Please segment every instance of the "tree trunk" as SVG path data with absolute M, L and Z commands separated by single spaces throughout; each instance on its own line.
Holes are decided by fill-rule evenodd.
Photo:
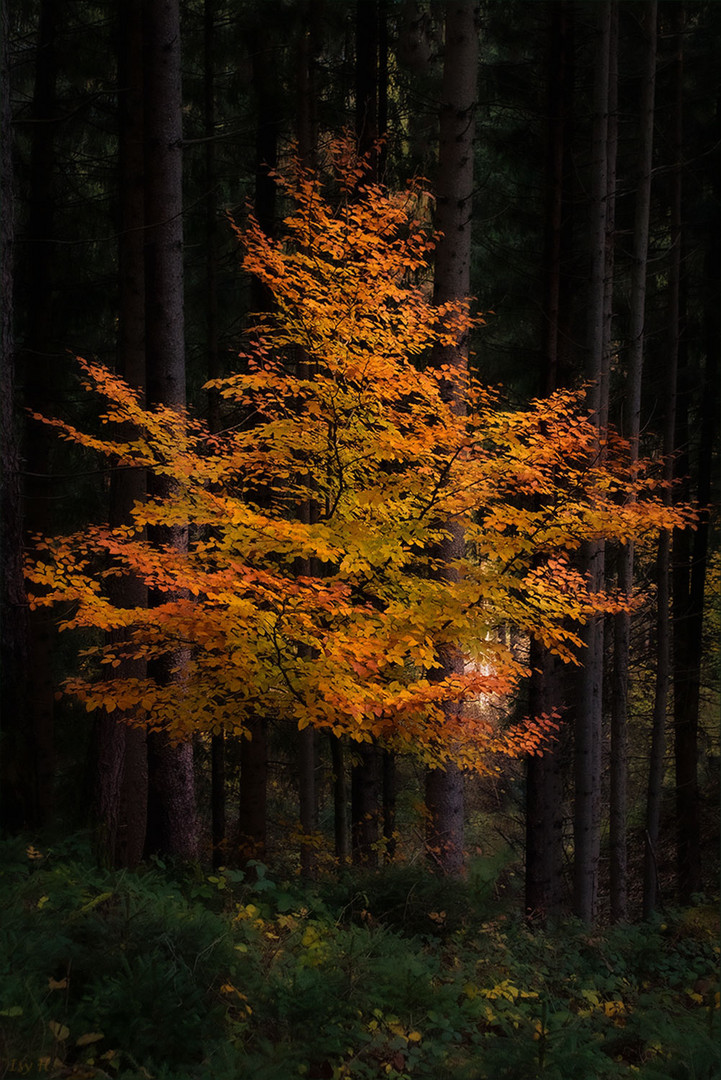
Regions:
M 359 763 L 353 766 L 351 776 L 351 845 L 353 864 L 377 868 L 380 834 L 380 812 L 379 808 L 381 785 L 380 765 L 381 761 L 381 753 L 375 745 L 363 742 L 356 752 L 360 759 Z
M 216 36 L 215 32 L 216 0 L 204 0 L 204 39 L 203 43 L 204 77 L 203 81 L 204 103 L 205 227 L 206 268 L 205 283 L 206 350 L 206 368 L 209 380 L 218 379 L 222 374 L 218 343 L 217 247 L 218 227 L 216 144 L 215 133 L 216 112 L 214 70 Z M 216 868 L 225 862 L 227 836 L 225 745 L 225 736 L 222 731 L 211 735 L 211 828 L 212 864 Z M 208 391 L 207 404 L 209 429 L 213 432 L 220 431 L 221 425 L 219 390 L 213 388 Z
M 330 739 L 333 773 L 334 811 L 334 838 L 335 856 L 340 866 L 347 864 L 349 857 L 348 830 L 348 805 L 345 775 L 345 757 L 343 740 L 331 733 Z
M 18 360 L 28 410 L 51 416 L 56 405 L 63 361 L 58 339 L 62 331 L 54 293 L 55 247 L 53 241 L 55 218 L 57 107 L 56 90 L 58 67 L 57 39 L 63 16 L 62 0 L 44 0 L 40 5 L 32 111 L 33 122 L 30 161 L 26 255 L 22 277 L 27 316 L 27 335 Z M 26 826 L 36 828 L 48 822 L 52 816 L 54 779 L 54 704 L 53 659 L 55 648 L 55 615 L 44 608 L 30 613 L 27 670 L 33 673 L 27 688 L 27 729 L 29 744 L 24 753 Z M 26 534 L 53 532 L 53 484 L 51 476 L 51 449 L 56 440 L 48 428 L 30 419 L 26 424 L 24 458 L 26 482 L 23 494 Z
M 300 31 L 297 56 L 297 96 L 296 125 L 299 157 L 305 167 L 313 167 L 317 160 L 316 72 L 318 43 L 318 9 L 314 0 L 308 0 L 305 12 L 305 21 Z M 301 875 L 306 879 L 313 878 L 316 868 L 316 856 L 312 839 L 318 828 L 318 795 L 316 781 L 317 749 L 317 737 L 315 729 L 309 725 L 297 733 L 298 794 L 299 818 L 301 835 L 300 858 Z M 301 377 L 310 378 L 314 372 L 314 365 L 303 348 L 296 349 L 296 366 Z M 315 500 L 309 499 L 300 508 L 300 515 L 304 523 L 308 525 L 317 521 L 319 508 Z M 321 570 L 317 560 L 309 559 L 299 566 L 299 574 L 316 577 Z
M 445 50 L 440 118 L 440 134 L 435 225 L 441 234 L 436 250 L 434 274 L 434 302 L 438 304 L 469 297 L 473 179 L 473 156 L 479 44 L 478 25 L 478 5 L 470 0 L 447 0 L 445 21 Z M 464 812 L 463 775 L 457 766 L 450 764 L 444 769 L 429 769 L 426 776 L 427 849 L 433 863 L 443 874 L 460 875 L 464 864 Z M 456 527 L 451 538 L 441 545 L 441 559 L 447 565 L 446 576 L 451 581 L 453 572 L 449 564 L 464 553 L 464 539 L 461 527 Z M 434 357 L 434 363 L 447 363 L 460 373 L 468 361 L 468 342 L 462 342 L 456 347 L 446 349 Z M 456 649 L 439 650 L 442 678 L 462 670 L 462 658 Z M 447 388 L 457 410 L 464 413 L 466 407 L 455 386 Z M 449 714 L 458 706 L 448 704 Z
M 584 646 L 574 730 L 574 765 L 575 787 L 574 823 L 574 911 L 585 923 L 592 924 L 597 915 L 601 811 L 601 751 L 604 638 L 603 617 L 597 616 L 589 621 L 582 634 Z M 611 48 L 615 3 L 606 0 L 599 6 L 598 42 L 594 90 L 594 105 L 591 216 L 591 260 L 588 317 L 587 377 L 592 380 L 588 396 L 588 405 L 599 433 L 599 443 L 608 418 L 608 387 L 609 355 L 607 290 L 610 284 L 608 280 L 608 200 L 611 183 L 609 172 L 609 92 L 611 69 Z M 600 589 L 604 584 L 605 551 L 602 541 L 584 544 L 581 561 L 593 591 Z
M 671 584 L 670 533 L 664 530 L 659 537 L 657 560 L 656 644 L 656 671 L 645 823 L 643 899 L 643 917 L 649 919 L 660 903 L 658 860 L 667 736 L 668 702 L 671 675 Z M 674 7 L 672 24 L 675 47 L 672 77 L 670 139 L 673 155 L 670 188 L 670 240 L 668 278 L 668 308 L 664 379 L 662 397 L 664 404 L 663 448 L 665 461 L 664 478 L 669 485 L 673 478 L 673 454 L 675 446 L 676 395 L 681 332 L 682 167 L 683 147 L 683 6 Z M 664 503 L 671 505 L 670 487 L 664 491 Z
M 701 852 L 701 814 L 698 774 L 699 738 L 699 717 L 703 644 L 704 603 L 714 462 L 716 452 L 719 393 L 719 352 L 721 345 L 719 294 L 721 287 L 721 255 L 718 164 L 716 159 L 712 176 L 711 220 L 707 229 L 702 292 L 705 363 L 700 387 L 696 501 L 700 511 L 700 519 L 692 538 L 687 530 L 676 530 L 673 539 L 673 573 L 674 750 L 676 769 L 677 867 L 679 902 L 688 904 L 703 887 Z M 677 418 L 678 476 L 688 475 L 690 431 L 690 397 L 689 372 L 680 367 Z
M 145 285 L 148 403 L 184 407 L 186 398 L 183 299 L 182 157 L 182 113 L 179 0 L 146 0 L 143 9 L 143 45 L 145 109 Z M 149 785 L 147 850 L 191 858 L 198 855 L 192 742 L 172 746 L 164 733 L 151 733 L 148 738 Z M 178 693 L 182 693 L 183 652 L 178 649 L 170 656 L 151 665 L 157 682 L 178 681 Z M 149 539 L 158 544 L 170 543 L 182 550 L 187 544 L 187 530 L 180 528 L 155 529 Z M 164 477 L 151 477 L 150 494 L 164 498 L 172 496 L 172 486 Z
M 571 261 L 573 236 L 571 134 L 573 118 L 573 16 L 568 3 L 548 4 L 550 44 L 548 60 L 548 116 L 546 186 L 546 231 L 544 247 L 545 286 L 544 291 L 545 353 L 540 382 L 542 393 L 548 394 L 569 383 L 571 368 L 569 344 L 572 339 L 570 324 L 572 289 Z M 525 902 L 527 915 L 534 918 L 559 915 L 564 899 L 563 865 L 564 861 L 563 836 L 564 815 L 563 788 L 564 762 L 568 739 L 562 738 L 547 749 L 542 756 L 528 758 L 526 775 L 526 835 Z M 558 660 L 539 643 L 533 642 L 531 658 L 530 712 L 532 716 L 556 713 L 563 717 L 566 680 Z
M 639 175 L 636 196 L 630 305 L 628 359 L 623 414 L 622 434 L 629 440 L 632 470 L 638 461 L 641 424 L 641 394 L 645 339 L 645 317 L 655 99 L 657 1 L 651 0 L 645 5 L 641 22 L 642 44 L 641 99 L 640 103 L 638 153 Z M 612 921 L 619 921 L 627 918 L 627 770 L 628 682 L 629 672 L 631 617 L 627 611 L 615 615 L 614 657 L 611 726 L 610 817 L 610 900 Z M 618 585 L 621 593 L 630 599 L 633 591 L 634 563 L 634 546 L 632 541 L 622 547 L 618 556 Z
M 239 849 L 241 860 L 256 859 L 263 861 L 267 854 L 267 773 L 268 765 L 267 736 L 267 720 L 263 717 L 253 717 L 247 723 L 249 737 L 242 737 L 240 751 Z
M 377 142 L 379 134 L 378 29 L 378 0 L 356 0 L 355 119 L 359 154 L 370 154 L 367 179 L 377 182 L 379 165 Z M 381 776 L 380 751 L 375 745 L 363 744 L 354 754 L 356 759 L 351 769 L 351 850 L 353 863 L 374 867 L 378 865 L 379 827 L 381 791 Z
M 568 738 L 562 729 L 558 741 L 540 757 L 534 756 L 528 759 L 526 779 L 525 907 L 527 916 L 535 920 L 555 917 L 562 911 L 565 897 L 563 874 L 564 868 L 564 761 Z M 531 688 L 529 707 L 531 716 L 549 715 L 558 710 L 563 697 L 565 671 L 562 662 L 539 643 L 532 642 L 530 664 L 532 669 Z
M 394 860 L 396 849 L 396 813 L 397 779 L 396 760 L 395 753 L 384 749 L 382 757 L 382 790 L 383 812 L 383 844 L 384 862 L 389 863 Z
M 24 725 L 26 714 L 27 632 L 27 601 L 23 571 L 23 538 L 20 493 L 20 460 L 15 408 L 15 364 L 12 319 L 14 262 L 13 168 L 8 28 L 8 12 L 6 4 L 0 11 L 0 293 L 2 297 L 0 308 L 0 565 L 2 569 L 0 601 L 0 803 L 0 830 L 20 830 L 28 819 L 26 782 L 31 767 Z
M 143 158 L 142 14 L 140 0 L 122 0 L 118 7 L 118 107 L 119 115 L 118 176 L 120 200 L 118 233 L 119 299 L 117 362 L 118 371 L 134 389 L 145 389 L 145 312 L 143 230 L 144 223 Z M 92 794 L 96 849 L 102 860 L 113 866 L 134 866 L 141 860 L 145 839 L 147 808 L 147 756 L 145 731 L 129 728 L 117 712 L 99 715 L 94 724 L 92 746 Z M 128 523 L 133 505 L 145 497 L 146 479 L 143 470 L 116 470 L 111 474 L 109 523 L 114 527 Z M 141 580 L 129 575 L 108 581 L 109 598 L 119 607 L 146 607 L 147 590 Z M 125 659 L 115 673 L 118 677 L 143 678 L 147 672 L 145 662 Z M 127 637 L 119 630 L 110 639 L 119 644 Z

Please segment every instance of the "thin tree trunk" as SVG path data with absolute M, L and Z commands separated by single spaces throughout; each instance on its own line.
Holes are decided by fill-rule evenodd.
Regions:
M 396 848 L 396 814 L 397 774 L 395 753 L 384 749 L 382 760 L 383 821 L 383 841 L 384 861 L 388 863 L 392 862 L 395 856 Z
M 530 757 L 527 764 L 526 784 L 525 901 L 526 914 L 533 919 L 553 918 L 561 912 L 564 901 L 564 842 L 563 837 L 564 815 L 564 757 L 568 739 L 562 729 L 556 743 L 541 756 Z M 564 674 L 562 662 L 537 642 L 531 644 L 530 665 L 533 671 L 529 707 L 532 716 L 551 715 L 563 700 Z
M 183 299 L 182 151 L 182 113 L 179 0 L 146 0 L 143 7 L 145 124 L 145 242 L 146 351 L 148 403 L 184 407 L 186 398 Z M 149 784 L 147 850 L 195 858 L 198 852 L 192 741 L 173 746 L 164 733 L 151 733 L 148 738 Z M 177 650 L 163 661 L 152 662 L 153 675 L 158 682 L 176 681 L 182 694 L 182 670 L 185 660 L 182 650 Z M 170 543 L 182 551 L 187 544 L 187 530 L 182 528 L 153 529 L 150 539 L 156 543 Z M 151 494 L 163 498 L 172 496 L 172 485 L 163 477 L 151 477 Z
M 676 530 L 673 539 L 673 573 L 674 752 L 676 767 L 677 870 L 679 902 L 690 903 L 703 887 L 701 852 L 701 812 L 698 773 L 699 741 L 699 716 L 703 646 L 704 600 L 707 566 L 714 455 L 716 451 L 719 398 L 719 352 L 721 348 L 719 297 L 721 286 L 721 223 L 718 209 L 720 184 L 717 159 L 712 174 L 713 194 L 710 226 L 707 231 L 702 293 L 705 360 L 698 407 L 700 417 L 696 472 L 697 480 L 696 501 L 700 511 L 700 519 L 692 538 L 687 530 Z M 687 371 L 680 366 L 677 416 L 678 476 L 688 475 L 690 430 L 689 413 L 690 386 Z
M 659 537 L 657 561 L 657 595 L 656 614 L 657 642 L 656 673 L 647 795 L 644 858 L 643 917 L 649 919 L 660 903 L 658 862 L 667 737 L 668 703 L 672 671 L 671 642 L 671 534 L 665 530 Z M 672 457 L 676 444 L 675 430 L 677 385 L 681 335 L 681 311 L 683 140 L 683 60 L 684 18 L 683 6 L 673 8 L 673 31 L 675 42 L 675 54 L 673 59 L 671 140 L 673 152 L 673 169 L 670 194 L 670 240 L 668 280 L 668 320 L 665 374 L 663 450 L 665 459 L 664 478 L 669 485 L 664 494 L 665 505 L 671 505 L 672 497 L 670 487 L 674 470 Z
M 623 414 L 622 432 L 629 441 L 632 470 L 638 461 L 641 420 L 641 394 L 645 339 L 645 313 L 655 101 L 657 1 L 650 0 L 645 6 L 641 22 L 642 44 L 642 84 L 639 121 L 639 175 L 636 197 L 631 284 L 628 357 Z M 627 918 L 627 851 L 628 689 L 631 621 L 630 612 L 621 612 L 615 616 L 614 658 L 611 725 L 610 816 L 610 900 L 612 921 L 619 921 Z M 634 546 L 632 540 L 621 548 L 618 558 L 618 585 L 622 594 L 631 599 L 634 573 Z
M 241 739 L 240 754 L 239 844 L 239 853 L 243 862 L 252 859 L 265 860 L 267 853 L 267 781 L 268 761 L 267 738 L 267 721 L 265 717 L 253 717 L 247 722 L 248 736 Z
M 367 179 L 378 180 L 379 93 L 378 70 L 378 0 L 356 0 L 355 11 L 355 120 L 359 154 L 370 154 Z M 363 744 L 354 753 L 355 761 L 351 769 L 351 843 L 352 859 L 355 864 L 377 866 L 380 834 L 381 768 L 381 751 L 373 744 Z
M 317 151 L 316 79 L 318 40 L 317 5 L 311 0 L 307 0 L 305 24 L 300 31 L 297 58 L 297 97 L 296 126 L 299 156 L 305 167 L 314 167 Z M 314 728 L 310 724 L 297 733 L 299 817 L 301 833 L 300 862 L 301 875 L 308 880 L 315 875 L 316 859 L 313 837 L 318 827 L 318 796 L 316 780 L 317 764 L 317 736 Z M 301 377 L 310 378 L 314 372 L 314 365 L 303 348 L 296 349 L 296 366 Z M 319 508 L 315 500 L 309 499 L 300 507 L 302 521 L 308 525 L 317 521 Z M 317 576 L 321 570 L 317 560 L 308 559 L 299 568 L 299 573 L 309 576 Z
M 552 2 L 548 6 L 550 43 L 548 63 L 548 103 L 546 226 L 544 265 L 546 269 L 544 310 L 545 322 L 545 356 L 540 380 L 542 392 L 548 395 L 568 382 L 572 360 L 569 355 L 571 302 L 572 198 L 571 128 L 573 116 L 573 16 L 569 4 Z M 526 774 L 526 835 L 525 900 L 526 912 L 532 918 L 556 916 L 560 911 L 564 900 L 563 866 L 564 862 L 563 835 L 564 816 L 563 775 L 567 738 L 560 738 L 541 755 L 528 758 Z M 539 643 L 534 641 L 531 654 L 530 707 L 532 716 L 556 713 L 563 717 L 565 679 L 558 660 Z
M 445 50 L 440 121 L 439 161 L 437 187 L 436 226 L 441 234 L 436 250 L 434 274 L 434 303 L 439 304 L 468 297 L 470 292 L 470 268 L 473 179 L 473 156 L 479 47 L 478 5 L 470 0 L 448 0 L 445 11 Z M 426 775 L 425 794 L 427 820 L 426 841 L 430 859 L 441 872 L 452 875 L 461 874 L 464 863 L 464 788 L 462 772 L 455 764 L 448 764 L 445 769 L 429 769 Z M 449 581 L 453 576 L 450 564 L 464 553 L 464 539 L 461 527 L 454 527 L 452 536 L 441 545 L 441 559 L 446 565 L 445 575 Z M 457 347 L 447 348 L 433 358 L 436 363 L 447 363 L 459 373 L 465 368 L 468 358 L 468 342 L 461 342 Z M 442 678 L 462 670 L 462 657 L 456 649 L 439 649 Z M 462 413 L 466 407 L 455 386 L 447 388 L 456 409 Z M 449 715 L 458 708 L 450 703 L 447 707 Z
M 0 11 L 0 293 L 2 300 L 0 307 L 0 565 L 2 569 L 0 601 L 0 782 L 0 830 L 20 830 L 28 818 L 25 787 L 29 769 L 27 740 L 24 734 L 27 685 L 27 601 L 23 571 L 23 529 L 20 493 L 20 457 L 16 416 L 14 343 L 12 326 L 14 273 L 13 243 L 14 237 L 12 135 L 10 101 L 10 63 L 8 33 L 8 10 L 5 4 Z
M 118 50 L 119 167 L 118 176 L 120 199 L 118 256 L 119 274 L 119 301 L 117 366 L 120 373 L 133 388 L 145 391 L 145 311 L 143 229 L 144 224 L 143 161 L 142 15 L 140 0 L 123 0 L 118 6 L 119 33 Z M 92 746 L 93 778 L 93 812 L 96 848 L 100 857 L 109 864 L 135 866 L 141 860 L 145 839 L 147 808 L 147 757 L 145 732 L 126 726 L 129 718 L 113 714 L 100 714 L 94 724 Z M 145 497 L 146 477 L 142 470 L 113 471 L 110 488 L 110 526 L 127 525 L 133 505 Z M 110 599 L 119 607 L 146 607 L 147 590 L 141 580 L 128 574 L 121 579 L 111 578 L 108 585 Z M 144 661 L 124 659 L 116 672 L 117 677 L 144 678 L 147 671 Z M 114 632 L 111 639 L 118 644 L 127 639 L 123 631 Z
M 348 807 L 347 790 L 345 776 L 345 757 L 343 740 L 331 733 L 330 738 L 333 771 L 335 856 L 340 866 L 346 865 L 349 859 L 348 828 Z
M 377 868 L 380 834 L 380 829 L 381 753 L 375 745 L 363 742 L 356 752 L 360 759 L 359 763 L 353 766 L 351 776 L 351 845 L 353 864 Z
M 574 730 L 574 765 L 575 787 L 574 822 L 574 911 L 585 923 L 592 924 L 597 915 L 601 811 L 601 747 L 604 638 L 603 617 L 597 616 L 591 619 L 582 632 L 584 647 Z M 608 135 L 610 64 L 614 2 L 605 0 L 598 8 L 598 43 L 595 72 L 591 211 L 591 266 L 588 311 L 587 377 L 592 381 L 588 396 L 588 405 L 599 433 L 599 442 L 608 417 L 608 372 L 609 364 L 607 306 L 608 197 L 610 188 Z M 592 591 L 600 590 L 604 581 L 605 553 L 602 541 L 584 544 L 582 560 Z
M 32 109 L 33 126 L 30 159 L 28 227 L 23 279 L 27 314 L 27 335 L 19 356 L 19 371 L 24 384 L 26 408 L 43 415 L 51 415 L 56 406 L 62 361 L 57 336 L 62 333 L 54 293 L 55 253 L 54 237 L 55 213 L 57 106 L 56 91 L 58 68 L 57 38 L 64 11 L 61 0 L 41 0 Z M 50 821 L 53 805 L 54 771 L 54 689 L 52 673 L 55 644 L 55 615 L 44 608 L 30 614 L 27 667 L 33 674 L 27 685 L 27 712 L 24 772 L 26 826 L 36 828 Z M 53 435 L 45 426 L 31 420 L 26 423 L 24 458 L 26 482 L 23 494 L 26 534 L 53 532 L 51 460 Z
M 218 336 L 217 253 L 217 179 L 215 125 L 215 86 L 214 77 L 216 0 L 204 0 L 204 138 L 205 189 L 206 193 L 205 221 L 206 274 L 205 279 L 206 363 L 209 381 L 221 377 Z M 226 800 L 225 734 L 221 731 L 211 735 L 211 828 L 212 862 L 216 868 L 224 863 L 226 856 L 226 837 L 227 823 Z M 208 391 L 207 404 L 209 429 L 214 432 L 219 431 L 221 426 L 219 390 L 213 388 Z

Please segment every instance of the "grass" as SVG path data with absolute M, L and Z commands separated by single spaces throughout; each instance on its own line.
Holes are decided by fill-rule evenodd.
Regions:
M 305 889 L 297 880 L 278 882 L 260 865 L 249 875 L 150 865 L 135 873 L 100 870 L 77 843 L 42 852 L 18 840 L 0 846 L 0 1075 L 218 1080 L 333 1080 L 389 1077 L 393 1080 L 575 1080 L 579 1077 L 638 1077 L 644 1080 L 712 1080 L 719 1075 L 718 912 L 710 906 L 675 912 L 654 923 L 610 928 L 591 934 L 572 920 L 552 930 L 532 929 L 491 897 L 492 866 L 477 866 L 467 882 L 449 884 L 416 867 L 390 867 L 379 873 L 352 874 Z

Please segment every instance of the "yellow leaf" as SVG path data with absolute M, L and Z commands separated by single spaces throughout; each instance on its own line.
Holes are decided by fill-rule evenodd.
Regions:
M 48 1026 L 54 1037 L 59 1041 L 63 1041 L 68 1038 L 70 1033 L 68 1027 L 61 1023 L 54 1021 L 49 1021 Z
M 50 977 L 48 981 L 48 986 L 50 990 L 66 989 L 68 985 L 68 981 L 66 977 L 60 980 L 55 980 L 54 978 Z
M 100 1041 L 104 1038 L 104 1033 L 100 1032 L 89 1032 L 79 1037 L 76 1041 L 76 1046 L 81 1047 Z

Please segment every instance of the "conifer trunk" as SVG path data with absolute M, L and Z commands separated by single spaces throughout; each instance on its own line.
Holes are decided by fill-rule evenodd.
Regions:
M 120 200 L 118 230 L 119 301 L 117 355 L 118 371 L 134 389 L 145 390 L 145 346 L 143 142 L 142 15 L 140 0 L 122 0 L 118 5 L 118 110 L 119 114 L 118 177 Z M 97 854 L 112 866 L 134 866 L 141 860 L 145 838 L 147 807 L 147 753 L 145 732 L 128 727 L 117 713 L 98 715 L 93 728 L 93 813 Z M 146 479 L 143 470 L 115 470 L 111 476 L 109 517 L 112 528 L 128 523 L 133 505 L 145 497 Z M 108 594 L 118 607 L 146 607 L 147 590 L 141 580 L 127 574 L 109 581 Z M 117 671 L 118 677 L 143 678 L 147 674 L 144 661 L 124 659 Z M 127 635 L 117 630 L 111 637 L 118 645 Z
M 671 672 L 671 536 L 667 530 L 659 535 L 656 569 L 657 592 L 656 605 L 656 672 L 646 805 L 643 892 L 643 916 L 647 919 L 653 915 L 660 901 L 658 864 L 667 735 L 668 707 Z M 668 258 L 667 329 L 662 394 L 664 405 L 663 437 L 664 479 L 669 485 L 673 478 L 673 453 L 675 444 L 676 394 L 681 332 L 682 169 L 683 143 L 683 6 L 674 7 L 671 25 L 675 49 L 672 63 L 670 140 L 672 151 L 672 173 L 670 181 L 670 245 Z M 665 505 L 671 505 L 670 486 L 663 493 Z
M 206 360 L 208 380 L 218 379 L 222 373 L 218 342 L 217 245 L 217 176 L 215 126 L 216 116 L 214 63 L 216 39 L 215 31 L 216 9 L 215 0 L 204 0 L 203 15 L 204 32 L 203 49 L 203 106 L 204 110 L 205 222 L 206 267 L 205 284 Z M 226 748 L 224 731 L 211 735 L 211 828 L 212 862 L 216 868 L 226 861 L 227 822 L 226 797 Z M 208 391 L 207 404 L 209 429 L 214 432 L 219 431 L 221 426 L 219 391 L 214 388 Z
M 639 121 L 639 174 L 636 197 L 631 284 L 628 358 L 623 413 L 622 432 L 629 441 L 632 469 L 638 461 L 641 420 L 641 394 L 645 339 L 645 310 L 650 211 L 655 91 L 657 3 L 651 0 L 645 6 L 641 22 L 642 44 L 642 86 Z M 628 694 L 631 618 L 627 611 L 615 615 L 614 668 L 612 695 L 610 794 L 610 900 L 612 921 L 624 920 L 627 915 L 627 754 Z M 633 587 L 634 567 L 634 546 L 632 540 L 621 548 L 618 558 L 618 585 L 622 593 L 630 599 Z
M 573 232 L 572 163 L 570 149 L 573 114 L 573 15 L 568 3 L 547 4 L 550 36 L 548 59 L 548 116 L 546 179 L 546 231 L 544 247 L 545 287 L 544 292 L 545 352 L 540 380 L 542 393 L 549 394 L 568 383 L 571 367 L 569 351 L 572 280 L 570 264 Z M 564 790 L 564 765 L 568 739 L 562 735 L 541 755 L 528 758 L 526 774 L 526 832 L 525 907 L 529 918 L 552 917 L 558 914 L 564 902 L 563 862 Z M 563 666 L 540 642 L 531 645 L 530 716 L 556 713 L 564 723 L 564 693 L 567 683 Z
M 436 250 L 434 274 L 434 303 L 439 304 L 468 297 L 470 292 L 470 271 L 473 177 L 473 155 L 479 47 L 478 5 L 470 0 L 448 0 L 445 10 L 445 49 L 442 90 L 436 214 L 435 224 L 441 235 Z M 464 793 L 463 774 L 456 764 L 448 764 L 445 769 L 429 769 L 426 775 L 426 842 L 431 861 L 441 872 L 452 875 L 461 874 L 464 863 Z M 445 580 L 454 580 L 450 562 L 464 554 L 463 530 L 456 526 L 451 537 L 441 545 L 440 557 L 446 566 Z M 446 363 L 460 373 L 468 363 L 468 341 L 443 350 L 433 358 L 436 363 Z M 457 649 L 439 649 L 442 678 L 461 671 L 463 660 Z M 464 413 L 465 406 L 456 385 L 449 385 L 448 392 L 457 410 Z M 449 714 L 458 707 L 450 703 L 447 707 Z
M 62 314 L 57 309 L 54 277 L 56 273 L 55 222 L 58 117 L 57 94 L 58 60 L 58 39 L 63 17 L 63 0 L 44 0 L 40 3 L 32 111 L 33 122 L 28 193 L 28 218 L 22 280 L 26 304 L 27 334 L 19 355 L 19 372 L 24 385 L 26 409 L 49 416 L 56 407 L 65 343 L 60 344 Z M 37 828 L 51 820 L 54 800 L 54 688 L 52 677 L 55 642 L 55 616 L 43 608 L 29 614 L 27 668 L 32 675 L 27 684 L 26 715 L 22 764 L 26 827 Z M 26 420 L 23 452 L 26 481 L 23 492 L 26 535 L 53 533 L 54 484 L 50 475 L 54 437 L 48 428 L 32 420 Z
M 148 405 L 160 404 L 184 408 L 186 398 L 184 334 L 182 188 L 182 114 L 179 0 L 146 0 L 143 9 L 144 83 L 145 105 L 145 286 Z M 163 733 L 151 733 L 148 738 L 149 785 L 147 850 L 193 859 L 198 853 L 192 741 L 173 747 Z M 182 695 L 183 650 L 177 648 L 170 656 L 151 665 L 154 678 L 160 682 L 175 681 Z M 158 544 L 170 543 L 181 550 L 187 545 L 187 531 L 179 527 L 155 529 L 149 539 Z M 172 486 L 164 477 L 151 477 L 150 494 L 163 498 L 172 496 Z M 150 603 L 159 599 L 151 593 Z
M 611 286 L 608 276 L 608 203 L 612 182 L 609 167 L 609 94 L 611 70 L 611 48 L 615 6 L 612 0 L 605 0 L 598 7 L 598 43 L 596 52 L 590 217 L 591 262 L 588 305 L 586 374 L 591 383 L 588 395 L 588 405 L 599 434 L 599 444 L 608 419 L 609 337 L 607 291 Z M 584 645 L 574 726 L 574 909 L 577 916 L 591 925 L 597 916 L 600 848 L 601 806 L 601 743 L 603 712 L 604 625 L 602 615 L 589 620 L 582 633 Z M 581 561 L 593 592 L 604 585 L 605 551 L 603 541 L 584 543 Z
M 247 725 L 248 736 L 242 736 L 240 751 L 239 843 L 239 853 L 243 862 L 251 858 L 263 861 L 267 854 L 267 778 L 268 768 L 267 721 L 265 717 L 257 716 L 249 719 Z
M 688 904 L 703 888 L 701 844 L 701 801 L 698 772 L 699 752 L 699 715 L 701 700 L 701 669 L 703 654 L 704 603 L 707 567 L 714 463 L 718 439 L 719 377 L 721 338 L 719 294 L 721 289 L 721 216 L 719 212 L 719 195 L 721 187 L 716 159 L 712 183 L 713 192 L 703 269 L 703 343 L 705 358 L 699 389 L 696 500 L 700 513 L 699 524 L 691 537 L 688 530 L 676 530 L 673 539 L 673 634 L 674 750 L 676 773 L 677 868 L 679 903 Z M 677 401 L 677 476 L 687 476 L 689 472 L 689 445 L 691 440 L 690 399 L 692 389 L 689 371 L 680 365 Z
M 5 4 L 0 11 L 0 293 L 2 300 L 0 307 L 0 564 L 2 568 L 0 600 L 0 782 L 0 830 L 18 831 L 26 822 L 25 766 L 29 769 L 27 739 L 23 731 L 26 714 L 27 670 L 27 602 L 23 572 L 23 547 L 19 442 L 16 418 L 14 341 L 12 324 L 14 281 L 13 241 L 14 237 L 13 162 L 10 99 L 10 62 L 8 32 L 8 10 Z
M 359 154 L 371 154 L 368 171 L 368 180 L 377 181 L 379 161 L 376 146 L 379 134 L 379 90 L 378 25 L 379 17 L 378 0 L 356 0 L 355 11 L 355 120 Z M 352 861 L 357 865 L 378 866 L 378 845 L 380 836 L 381 770 L 381 751 L 373 744 L 362 744 L 354 753 L 355 760 L 351 768 L 351 843 Z

